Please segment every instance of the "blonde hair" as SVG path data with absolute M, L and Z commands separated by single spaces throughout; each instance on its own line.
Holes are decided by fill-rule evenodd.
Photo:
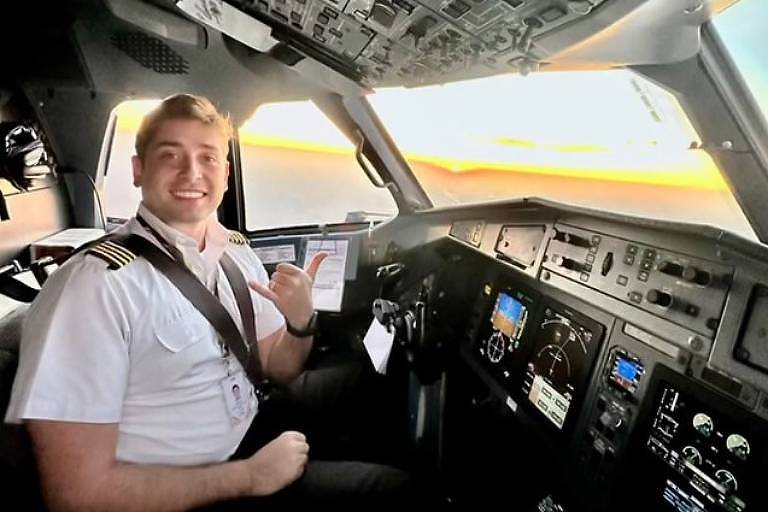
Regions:
M 224 138 L 227 144 L 232 135 L 232 127 L 229 117 L 220 114 L 210 100 L 202 96 L 187 94 L 177 94 L 164 99 L 159 106 L 148 113 L 143 119 L 136 135 L 135 144 L 136 155 L 143 161 L 147 151 L 161 123 L 168 120 L 179 119 L 196 120 L 216 128 Z

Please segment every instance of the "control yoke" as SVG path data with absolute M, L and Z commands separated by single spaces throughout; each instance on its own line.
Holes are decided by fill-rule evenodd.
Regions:
M 373 301 L 372 311 L 378 322 L 386 328 L 388 332 L 395 334 L 395 338 L 399 345 L 404 348 L 408 362 L 413 363 L 423 348 L 426 341 L 425 327 L 426 323 L 426 302 L 428 294 L 426 288 L 422 288 L 419 293 L 418 298 L 410 307 L 404 307 L 396 302 L 379 297 Z M 405 267 L 402 263 L 395 263 L 377 268 L 377 278 L 381 281 L 380 292 L 382 292 L 390 280 L 401 273 Z

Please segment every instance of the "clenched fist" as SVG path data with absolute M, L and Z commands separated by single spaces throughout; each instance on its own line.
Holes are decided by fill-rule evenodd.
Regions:
M 308 460 L 309 446 L 304 435 L 295 431 L 286 431 L 260 449 L 255 454 L 245 461 L 250 471 L 252 495 L 257 496 L 270 495 L 284 488 L 296 480 L 302 475 Z

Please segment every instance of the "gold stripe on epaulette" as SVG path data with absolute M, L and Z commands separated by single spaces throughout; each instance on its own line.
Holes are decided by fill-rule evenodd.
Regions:
M 243 235 L 239 232 L 235 231 L 230 231 L 229 242 L 238 245 L 248 245 L 249 243 L 248 239 Z
M 124 247 L 109 240 L 107 240 L 95 245 L 86 251 L 87 254 L 91 254 L 100 258 L 108 263 L 108 268 L 115 270 L 123 267 L 136 259 L 136 255 Z

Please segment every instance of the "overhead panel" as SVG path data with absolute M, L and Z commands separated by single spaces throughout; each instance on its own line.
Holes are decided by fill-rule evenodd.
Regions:
M 417 85 L 477 77 L 506 72 L 526 72 L 541 65 L 544 51 L 536 52 L 536 39 L 560 27 L 591 15 L 602 5 L 618 0 L 308 0 L 228 0 L 231 4 L 249 14 L 276 27 L 274 34 L 289 44 L 299 44 L 300 49 L 312 57 L 329 64 L 366 86 Z

